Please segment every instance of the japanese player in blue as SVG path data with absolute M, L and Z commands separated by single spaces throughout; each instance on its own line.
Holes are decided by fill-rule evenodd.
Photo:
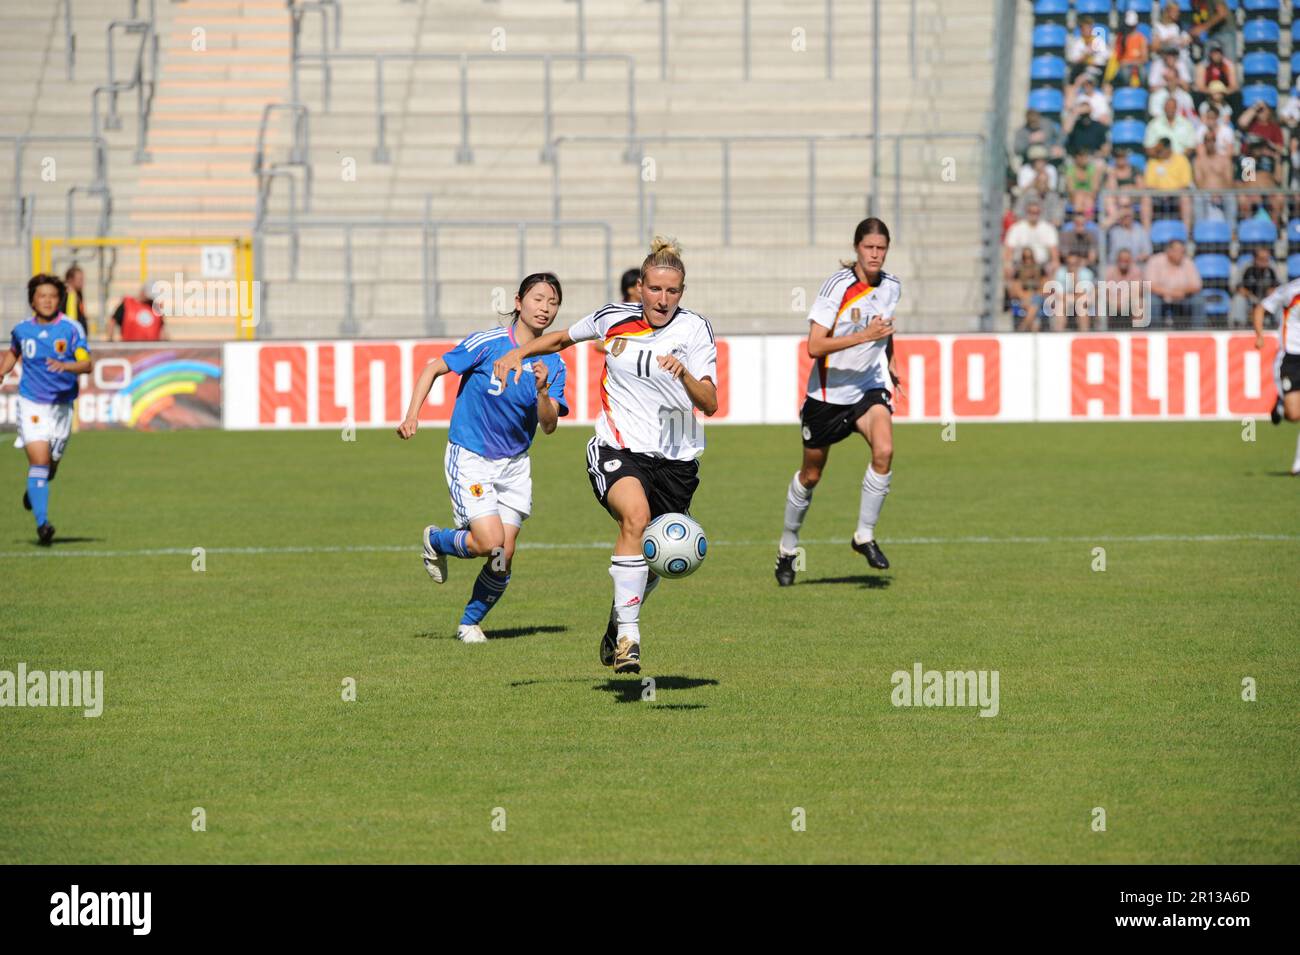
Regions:
M 502 355 L 541 336 L 555 319 L 563 298 L 559 279 L 551 273 L 535 273 L 524 278 L 518 290 L 510 324 L 470 335 L 443 356 L 427 365 L 417 380 L 405 420 L 397 432 L 405 440 L 417 432 L 419 413 L 436 379 L 452 371 L 461 376 L 444 457 L 446 479 L 451 495 L 454 527 L 426 526 L 422 536 L 424 567 L 437 584 L 447 580 L 448 557 L 467 559 L 487 557 L 476 579 L 458 629 L 457 638 L 468 644 L 487 641 L 480 623 L 505 592 L 510 580 L 511 564 L 520 530 L 533 505 L 529 450 L 539 423 L 546 434 L 554 432 L 559 417 L 569 414 L 564 396 L 567 369 L 558 355 L 537 356 L 525 368 L 531 373 L 507 384 L 493 375 L 494 362 Z
M 9 349 L 0 354 L 0 384 L 21 359 L 22 371 L 19 386 L 19 427 L 29 464 L 24 506 L 33 511 L 39 543 L 49 545 L 56 530 L 49 520 L 49 488 L 68 443 L 73 421 L 73 405 L 78 393 L 78 375 L 90 372 L 93 364 L 80 325 L 59 312 L 59 303 L 64 291 L 63 282 L 54 275 L 38 274 L 28 282 L 28 298 L 34 314 L 13 329 Z

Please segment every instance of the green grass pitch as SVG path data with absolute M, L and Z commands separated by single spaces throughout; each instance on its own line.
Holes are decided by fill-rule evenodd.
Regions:
M 771 572 L 785 489 L 800 448 L 795 427 L 712 427 L 693 511 L 711 537 L 709 560 L 692 579 L 664 582 L 643 613 L 643 676 L 656 678 L 654 701 L 643 700 L 641 677 L 612 677 L 595 657 L 612 590 L 607 570 L 614 525 L 592 498 L 583 464 L 588 427 L 564 428 L 534 446 L 535 502 L 507 595 L 486 621 L 490 643 L 466 647 L 452 637 L 477 564 L 453 561 L 450 583 L 433 585 L 417 557 L 420 527 L 450 519 L 438 429 L 405 444 L 389 431 L 290 433 L 78 434 L 52 490 L 52 518 L 64 540 L 41 552 L 20 499 L 22 455 L 9 451 L 0 514 L 0 668 L 104 670 L 105 710 L 97 720 L 70 709 L 0 708 L 0 863 L 495 862 L 1300 862 L 1300 760 L 1297 755 L 1300 480 L 1285 476 L 1296 432 L 1263 423 L 1253 443 L 1233 424 L 959 425 L 954 442 L 936 425 L 899 426 L 894 484 L 877 531 L 894 567 L 879 575 L 848 549 L 867 449 L 855 439 L 836 448 L 804 529 L 808 563 L 795 588 L 777 589 Z M 983 719 L 972 709 L 891 706 L 891 673 L 923 667 L 1000 672 L 1000 714 Z M 1256 680 L 1257 700 L 1242 701 L 1243 678 Z M 206 571 L 192 570 L 194 547 L 206 548 Z M 344 678 L 356 679 L 356 702 L 342 700 Z M 194 808 L 205 810 L 207 831 L 192 831 Z M 1106 831 L 1093 831 L 1094 807 L 1105 809 Z

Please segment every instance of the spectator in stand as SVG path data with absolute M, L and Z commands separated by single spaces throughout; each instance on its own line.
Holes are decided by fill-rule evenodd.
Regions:
M 1195 127 L 1189 118 L 1179 114 L 1176 100 L 1172 97 L 1167 97 L 1164 102 L 1162 111 L 1147 124 L 1144 139 L 1144 144 L 1149 156 L 1156 156 L 1160 141 L 1168 141 L 1175 154 L 1188 154 L 1194 151 L 1199 141 Z
M 1092 158 L 1086 150 L 1080 149 L 1074 156 L 1066 168 L 1065 187 L 1068 203 L 1078 210 L 1089 220 L 1095 217 L 1097 196 L 1103 184 L 1105 175 L 1105 167 L 1103 163 Z
M 1268 104 L 1261 100 L 1245 110 L 1238 121 L 1238 127 L 1244 131 L 1243 156 L 1253 161 L 1250 165 L 1242 164 L 1243 188 L 1271 189 L 1278 187 L 1282 181 L 1280 165 L 1287 154 L 1282 130 Z M 1281 195 L 1268 196 L 1271 218 L 1280 225 L 1283 221 L 1284 201 Z M 1243 218 L 1251 216 L 1261 197 L 1242 195 Z
M 1201 116 L 1194 123 L 1199 142 L 1203 142 L 1206 133 L 1212 133 L 1216 142 L 1216 149 L 1223 154 L 1233 158 L 1236 154 L 1236 135 L 1234 126 L 1231 122 L 1212 101 L 1208 100 L 1203 103 Z
M 1239 281 L 1235 286 L 1231 306 L 1231 321 L 1233 325 L 1245 326 L 1254 307 L 1280 284 L 1267 248 L 1259 247 L 1254 250 L 1252 263 L 1243 271 Z
M 1293 86 L 1286 100 L 1283 101 L 1278 111 L 1278 120 L 1290 130 L 1293 141 L 1300 125 L 1300 73 L 1293 80 Z M 1299 48 L 1294 52 L 1300 52 Z
M 1098 242 L 1096 230 L 1083 209 L 1076 206 L 1070 211 L 1069 221 L 1059 234 L 1060 255 L 1067 259 L 1071 254 L 1078 255 L 1083 265 L 1092 268 L 1096 267 L 1098 260 Z
M 1146 36 L 1138 29 L 1139 18 L 1135 9 L 1125 12 L 1124 26 L 1116 39 L 1110 60 L 1103 78 L 1117 86 L 1145 87 L 1147 82 L 1147 65 L 1150 58 L 1150 48 Z
M 1113 224 L 1117 220 L 1120 199 L 1119 192 L 1143 187 L 1141 175 L 1131 161 L 1128 149 L 1121 149 L 1116 152 L 1114 164 L 1107 170 L 1106 189 L 1108 193 L 1104 213 L 1103 225 Z
M 150 341 L 165 340 L 167 336 L 164 317 L 155 305 L 149 283 L 142 287 L 139 298 L 125 297 L 112 314 L 112 319 L 108 328 L 110 341 Z
M 640 273 L 640 268 L 632 268 L 625 271 L 621 277 L 620 286 L 622 303 L 641 302 Z
M 1091 16 L 1085 15 L 1078 20 L 1078 30 L 1067 39 L 1065 57 L 1069 67 L 1069 79 L 1073 82 L 1081 73 L 1093 71 L 1095 76 L 1100 77 L 1110 58 L 1110 50 L 1102 33 L 1094 28 L 1095 24 Z
M 1123 248 L 1105 272 L 1107 327 L 1111 329 L 1120 329 L 1145 326 L 1145 313 L 1142 288 L 1143 270 L 1135 261 L 1131 250 Z
M 1020 259 L 1022 249 L 1027 247 L 1032 250 L 1036 261 L 1050 271 L 1055 271 L 1059 263 L 1059 237 L 1056 227 L 1042 219 L 1042 206 L 1031 201 L 1026 208 L 1026 217 L 1016 223 L 1008 230 L 1004 246 L 1004 268 L 1008 279 L 1012 272 L 1013 264 Z
M 1022 162 L 1027 162 L 1029 149 L 1037 144 L 1043 146 L 1048 150 L 1047 157 L 1050 161 L 1057 161 L 1064 158 L 1064 135 L 1059 124 L 1052 120 L 1045 119 L 1035 110 L 1031 109 L 1026 112 L 1026 123 L 1017 131 L 1014 140 L 1014 151 Z
M 83 338 L 88 340 L 88 316 L 84 302 L 84 271 L 74 262 L 65 272 L 65 290 L 59 305 L 59 311 L 79 324 Z
M 1028 162 L 1022 165 L 1017 175 L 1017 191 L 1023 191 L 1029 188 L 1039 176 L 1045 176 L 1050 189 L 1054 190 L 1058 188 L 1058 172 L 1056 167 L 1047 162 L 1048 153 L 1047 148 L 1041 145 L 1034 145 L 1028 151 Z
M 1071 253 L 1065 257 L 1065 264 L 1056 270 L 1054 294 L 1047 296 L 1054 331 L 1063 331 L 1068 327 L 1070 318 L 1074 318 L 1077 331 L 1089 331 L 1091 315 L 1095 307 L 1095 274 L 1084 265 L 1081 256 L 1076 253 Z
M 1193 87 L 1196 92 L 1207 96 L 1213 93 L 1213 84 L 1218 83 L 1222 85 L 1224 96 L 1237 93 L 1240 87 L 1235 64 L 1225 57 L 1223 48 L 1218 43 L 1210 45 L 1208 58 L 1197 65 L 1195 73 L 1195 82 Z M 1222 109 L 1226 99 L 1221 98 L 1216 104 Z
M 1039 204 L 1043 218 L 1058 228 L 1064 219 L 1064 201 L 1060 193 L 1049 187 L 1046 172 L 1038 176 L 1030 187 L 1022 192 L 1013 211 L 1012 225 L 1018 219 L 1025 218 L 1029 204 Z
M 1085 99 L 1077 103 L 1074 111 L 1067 114 L 1067 135 L 1065 147 L 1068 155 L 1076 155 L 1081 148 L 1091 153 L 1104 154 L 1108 147 L 1108 137 L 1109 127 L 1096 121 L 1091 114 L 1091 103 Z
M 1202 289 L 1202 280 L 1191 259 L 1186 256 L 1185 245 L 1180 239 L 1170 242 L 1165 251 L 1153 255 L 1147 262 L 1144 273 L 1152 294 L 1152 324 L 1156 327 L 1172 327 L 1177 324 L 1203 328 L 1205 321 L 1204 314 L 1199 308 L 1199 294 Z
M 1118 263 L 1120 254 L 1127 253 L 1132 261 L 1143 264 L 1152 255 L 1152 249 L 1148 231 L 1135 220 L 1132 197 L 1123 196 L 1118 199 L 1118 220 L 1107 232 L 1107 254 L 1112 264 Z
M 1190 65 L 1177 48 L 1172 46 L 1160 47 L 1158 58 L 1153 61 L 1148 72 L 1148 86 L 1153 92 L 1166 86 L 1174 76 L 1191 85 L 1192 75 Z
M 1212 49 L 1217 46 L 1222 54 L 1229 60 L 1234 60 L 1236 55 L 1236 24 L 1225 0 L 1192 0 L 1192 23 L 1189 34 L 1193 42 L 1203 48 L 1208 47 Z
M 1019 256 L 1007 285 L 1007 293 L 1011 300 L 1013 318 L 1017 331 L 1037 331 L 1043 316 L 1043 289 L 1047 275 L 1043 267 L 1036 260 L 1032 249 L 1027 246 L 1021 248 Z
M 1162 50 L 1171 46 L 1177 55 L 1191 44 L 1190 36 L 1180 26 L 1180 9 L 1176 0 L 1170 0 L 1162 9 L 1159 19 L 1153 26 L 1152 45 L 1156 50 Z
M 1154 155 L 1148 161 L 1144 178 L 1147 188 L 1167 191 L 1184 190 L 1191 188 L 1193 181 L 1192 169 L 1186 156 L 1180 152 L 1173 152 L 1169 138 L 1161 138 L 1154 148 Z M 1152 199 L 1152 213 L 1144 209 L 1144 224 L 1150 229 L 1150 223 L 1145 217 L 1150 214 L 1162 218 L 1178 214 L 1190 232 L 1191 222 L 1191 207 L 1190 198 L 1185 196 L 1157 196 Z
M 1108 97 L 1098 90 L 1095 76 L 1090 72 L 1085 72 L 1079 76 L 1076 82 L 1066 88 L 1063 106 L 1068 113 L 1076 112 L 1079 103 L 1086 102 L 1090 105 L 1090 114 L 1095 122 L 1109 126 L 1112 119 L 1110 103 Z
M 1194 180 L 1197 189 L 1221 191 L 1210 197 L 1194 196 L 1194 212 L 1197 220 L 1218 219 L 1217 212 L 1221 212 L 1225 221 L 1236 223 L 1236 200 L 1230 193 L 1234 188 L 1234 170 L 1232 156 L 1219 150 L 1215 132 L 1206 129 L 1201 143 L 1196 150 L 1194 166 Z
M 1194 124 L 1198 116 L 1194 99 L 1186 83 L 1179 77 L 1171 76 L 1167 85 L 1154 91 L 1149 98 L 1148 107 L 1150 117 L 1167 116 L 1166 102 L 1173 99 L 1176 115 L 1185 118 Z

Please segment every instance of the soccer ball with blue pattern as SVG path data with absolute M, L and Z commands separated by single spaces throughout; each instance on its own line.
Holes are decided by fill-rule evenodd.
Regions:
M 673 579 L 689 576 L 701 565 L 707 553 L 707 539 L 700 525 L 686 514 L 670 513 L 659 516 L 650 522 L 642 536 L 642 551 L 650 570 L 662 577 Z

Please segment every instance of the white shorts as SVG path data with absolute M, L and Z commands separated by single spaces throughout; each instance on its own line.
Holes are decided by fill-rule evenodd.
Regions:
M 38 403 L 20 396 L 18 400 L 19 418 L 19 437 L 25 446 L 39 441 L 50 444 L 52 460 L 59 461 L 63 455 L 72 430 L 73 414 L 73 403 L 49 404 Z
M 448 441 L 444 459 L 446 478 L 451 495 L 455 527 L 466 528 L 472 521 L 490 514 L 499 514 L 503 523 L 518 527 L 530 514 L 532 489 L 530 459 L 526 453 L 508 458 L 490 459 Z

